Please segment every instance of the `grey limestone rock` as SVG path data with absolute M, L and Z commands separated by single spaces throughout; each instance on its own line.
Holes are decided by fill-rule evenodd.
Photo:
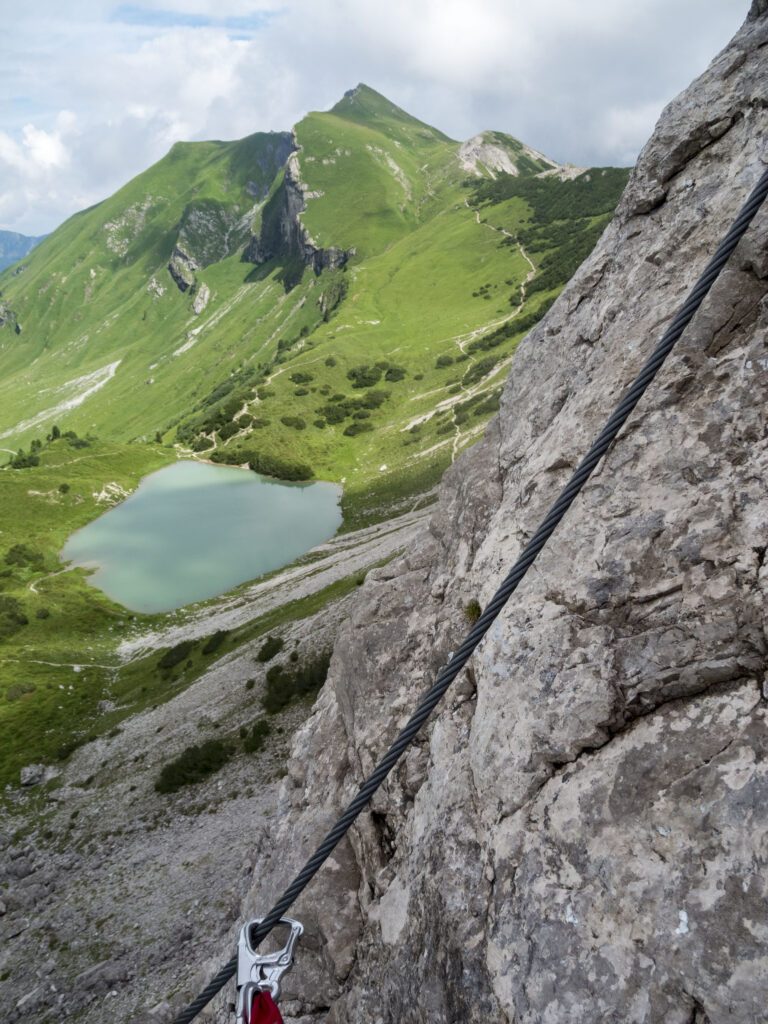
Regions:
M 342 1024 L 434 1024 L 451 1021 L 520 1024 L 756 1024 L 768 1006 L 767 847 L 768 771 L 765 697 L 768 512 L 768 391 L 767 210 L 762 211 L 653 387 L 430 725 L 294 910 L 308 927 L 300 959 L 284 988 L 295 1015 Z M 311 718 L 296 737 L 277 818 L 243 913 L 266 912 L 380 756 L 465 630 L 467 601 L 486 603 L 685 296 L 768 162 L 768 13 L 759 0 L 741 31 L 698 80 L 667 107 L 641 156 L 612 224 L 550 312 L 519 347 L 498 417 L 482 441 L 447 473 L 431 524 L 400 560 L 370 574 L 337 644 L 329 678 Z
M 43 764 L 31 764 L 23 767 L 20 771 L 20 782 L 22 786 L 28 787 L 38 785 L 44 781 L 47 767 Z

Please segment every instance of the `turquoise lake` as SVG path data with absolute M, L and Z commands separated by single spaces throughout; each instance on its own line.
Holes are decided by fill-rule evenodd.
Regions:
M 88 580 L 113 600 L 131 610 L 149 613 L 168 611 L 223 593 L 239 584 L 287 564 L 336 533 L 343 520 L 340 507 L 341 487 L 324 481 L 307 484 L 283 483 L 248 471 L 183 460 L 145 477 L 130 497 L 69 537 L 60 557 L 79 566 L 96 569 Z

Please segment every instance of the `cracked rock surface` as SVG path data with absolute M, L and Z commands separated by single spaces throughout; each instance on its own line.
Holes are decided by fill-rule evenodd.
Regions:
M 768 923 L 767 919 L 768 773 L 765 693 L 768 512 L 768 210 L 763 210 L 640 407 L 429 726 L 294 910 L 308 927 L 297 967 L 286 981 L 284 1009 L 294 1020 L 352 1024 L 433 1024 L 441 1022 L 540 1024 L 758 1024 L 768 1005 Z M 611 226 L 548 315 L 519 348 L 498 417 L 482 442 L 448 471 L 433 520 L 402 559 L 370 574 L 337 644 L 329 678 L 310 720 L 301 728 L 244 913 L 266 912 L 386 747 L 467 627 L 466 604 L 487 602 L 694 282 L 768 162 L 768 10 L 757 0 L 741 32 L 693 85 L 668 106 L 642 155 Z

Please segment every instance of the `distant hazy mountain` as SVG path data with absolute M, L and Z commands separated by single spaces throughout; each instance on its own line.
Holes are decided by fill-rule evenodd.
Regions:
M 46 236 L 33 237 L 13 232 L 0 230 L 0 272 L 24 257 Z

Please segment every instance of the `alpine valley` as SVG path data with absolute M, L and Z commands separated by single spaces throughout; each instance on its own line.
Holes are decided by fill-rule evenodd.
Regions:
M 268 913 L 361 787 L 496 592 L 716 251 L 768 165 L 768 0 L 753 0 L 742 28 L 702 74 L 665 108 L 634 169 L 561 167 L 510 136 L 488 131 L 460 145 L 362 85 L 288 132 L 180 146 L 101 205 L 74 216 L 0 276 L 0 431 L 9 461 L 0 471 L 0 1014 L 7 1023 L 170 1024 L 232 957 L 243 922 Z M 290 910 L 305 926 L 279 1002 L 287 1024 L 759 1024 L 768 1004 L 768 737 L 766 700 L 768 576 L 768 205 L 762 206 L 665 363 L 515 594 L 391 773 Z M 122 518 L 167 488 L 179 500 L 162 524 L 168 550 L 185 515 L 231 540 L 234 501 L 192 506 L 183 487 L 223 474 L 241 501 L 260 490 L 322 493 L 337 533 L 280 568 L 244 571 L 233 590 L 170 611 L 134 612 L 113 602 L 59 555 L 78 527 L 105 527 L 108 548 Z M 198 1017 L 207 1024 L 231 1024 L 229 983 Z M 198 561 L 216 559 L 210 533 L 199 530 Z
M 8 458 L 0 474 L 0 728 L 0 780 L 14 790 L 26 765 L 62 765 L 74 749 L 114 730 L 140 709 L 171 699 L 205 671 L 211 656 L 184 656 L 170 677 L 157 658 L 196 636 L 227 634 L 223 654 L 253 642 L 282 616 L 294 619 L 325 606 L 355 586 L 367 569 L 401 550 L 441 475 L 461 450 L 477 441 L 495 410 L 518 343 L 543 315 L 604 230 L 628 177 L 626 169 L 563 167 L 502 132 L 485 132 L 461 144 L 404 112 L 366 85 L 358 85 L 326 113 L 310 113 L 291 131 L 253 135 L 238 142 L 179 143 L 160 161 L 105 201 L 74 216 L 0 276 L 0 443 Z M 63 567 L 58 558 L 67 536 L 131 493 L 144 475 L 182 457 L 245 466 L 284 480 L 326 480 L 343 484 L 343 550 L 356 558 L 329 556 L 333 570 L 308 572 L 304 586 L 269 600 L 269 617 L 244 591 L 166 616 L 130 615 L 88 583 L 86 571 Z M 235 599 L 237 615 L 220 611 Z

